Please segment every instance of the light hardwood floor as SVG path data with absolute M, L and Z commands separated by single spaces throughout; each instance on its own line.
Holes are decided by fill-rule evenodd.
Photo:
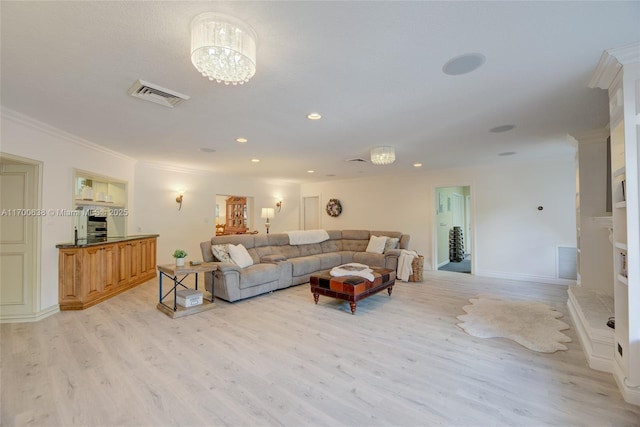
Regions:
M 323 296 L 315 306 L 307 284 L 231 304 L 218 300 L 216 309 L 174 320 L 157 310 L 157 279 L 84 311 L 62 312 L 35 323 L 1 325 L 1 426 L 25 425 L 40 426 L 404 426 L 542 426 L 640 426 L 640 408 L 624 402 L 611 375 L 589 369 L 566 310 L 566 287 L 477 277 L 447 272 L 426 272 L 423 283 L 397 283 L 390 298 L 384 291 L 359 303 L 355 317 L 350 314 L 349 305 Z M 544 302 L 566 314 L 561 320 L 571 324 L 569 350 L 548 354 L 536 353 L 506 339 L 482 339 L 469 336 L 455 325 L 468 299 L 481 294 Z

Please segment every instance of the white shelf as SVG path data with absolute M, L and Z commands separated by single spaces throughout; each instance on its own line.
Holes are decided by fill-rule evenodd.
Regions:
M 121 208 L 125 206 L 121 204 L 120 204 L 105 202 L 94 201 L 90 200 L 76 199 L 75 202 L 76 206 L 93 206 L 106 207 Z
M 594 221 L 599 225 L 604 228 L 611 229 L 613 229 L 613 217 L 611 216 L 603 216 L 599 217 L 592 217 L 593 222 Z
M 619 242 L 615 242 L 614 244 L 614 248 L 615 247 L 622 250 L 627 250 L 627 245 L 624 243 Z
M 616 177 L 623 175 L 626 173 L 626 168 L 624 166 L 614 171 L 614 172 L 613 176 Z
M 617 280 L 621 283 L 628 286 L 628 278 L 620 274 L 617 274 Z
M 627 203 L 625 202 L 627 201 L 623 201 L 619 202 L 616 202 L 614 206 L 615 206 L 615 208 L 621 209 L 626 208 Z

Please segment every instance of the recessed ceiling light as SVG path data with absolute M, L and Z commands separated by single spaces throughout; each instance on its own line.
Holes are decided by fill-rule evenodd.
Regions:
M 241 143 L 247 143 L 248 141 L 247 139 L 242 137 L 235 138 L 236 142 Z
M 311 174 L 316 172 L 313 170 L 306 170 L 308 171 L 306 172 Z
M 307 116 L 308 119 L 311 120 L 318 120 L 322 118 L 321 114 L 317 113 L 309 113 Z
M 255 158 L 250 160 L 252 161 L 250 162 L 256 163 L 260 162 L 260 159 Z
M 486 59 L 484 55 L 477 53 L 470 53 L 455 57 L 454 57 L 445 64 L 442 69 L 445 74 L 452 75 L 462 75 L 473 71 L 482 66 Z
M 510 151 L 508 152 L 504 152 L 497 154 L 500 156 L 509 156 L 517 154 L 515 153 L 517 152 Z
M 421 164 L 423 163 L 414 163 L 413 166 L 417 168 L 424 166 Z
M 515 128 L 515 125 L 501 125 L 503 126 L 498 126 L 491 129 L 490 128 L 490 132 L 497 133 L 506 132 L 511 130 Z
M 211 153 L 217 151 L 213 148 L 207 147 L 201 147 L 200 146 L 199 151 L 207 153 Z

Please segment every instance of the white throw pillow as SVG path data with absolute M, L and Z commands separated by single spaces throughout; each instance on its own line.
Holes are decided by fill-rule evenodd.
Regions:
M 212 246 L 212 252 L 214 256 L 214 259 L 220 262 L 232 264 L 234 263 L 230 256 L 229 251 L 229 244 L 217 244 Z
M 232 259 L 239 267 L 244 268 L 253 265 L 253 260 L 245 247 L 241 244 L 235 245 L 229 244 L 229 253 Z
M 385 248 L 385 245 L 387 240 L 387 236 L 382 236 L 378 237 L 373 234 L 370 238 L 368 245 L 365 252 L 382 254 Z

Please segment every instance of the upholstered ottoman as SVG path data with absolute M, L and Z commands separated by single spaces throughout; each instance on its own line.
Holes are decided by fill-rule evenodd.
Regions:
M 370 281 L 364 278 L 357 276 L 352 276 L 332 277 L 329 270 L 319 272 L 310 276 L 310 286 L 316 305 L 320 295 L 327 296 L 350 302 L 351 313 L 355 314 L 357 302 L 382 290 L 387 289 L 388 294 L 391 295 L 396 277 L 396 272 L 390 269 L 371 267 L 373 271 L 374 280 Z

